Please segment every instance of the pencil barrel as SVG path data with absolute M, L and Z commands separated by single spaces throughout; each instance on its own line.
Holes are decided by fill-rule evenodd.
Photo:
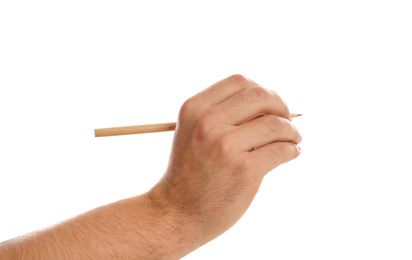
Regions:
M 145 125 L 129 126 L 121 127 L 107 128 L 95 129 L 95 137 L 115 136 L 118 135 L 127 135 L 132 134 L 149 133 L 156 132 L 171 131 L 175 130 L 176 126 L 176 123 L 164 123 L 160 124 L 153 124 Z

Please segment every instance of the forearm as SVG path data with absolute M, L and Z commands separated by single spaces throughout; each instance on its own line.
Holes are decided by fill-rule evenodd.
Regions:
M 90 211 L 52 227 L 17 238 L 0 244 L 0 259 L 6 260 L 11 259 L 178 259 L 197 248 L 191 227 L 185 223 L 178 223 L 185 221 L 177 215 L 160 205 L 154 205 L 146 195 L 139 196 L 116 202 Z

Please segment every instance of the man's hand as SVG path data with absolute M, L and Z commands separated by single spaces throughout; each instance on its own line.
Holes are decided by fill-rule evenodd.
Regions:
M 288 108 L 278 95 L 239 75 L 235 75 L 221 81 L 186 101 L 183 105 L 180 112 L 168 168 L 162 179 L 147 193 L 97 208 L 49 228 L 15 239 L 0 243 L 0 259 L 173 259 L 178 259 L 218 236 L 234 225 L 247 209 L 252 201 L 266 173 L 279 165 L 295 158 L 299 155 L 300 149 L 297 144 L 301 141 L 301 137 L 291 122 Z
M 301 153 L 298 144 L 301 140 L 301 136 L 291 122 L 289 111 L 285 103 L 275 92 L 265 89 L 240 75 L 234 75 L 217 83 L 186 101 L 181 108 L 168 170 L 159 183 L 149 193 L 151 199 L 163 207 L 176 212 L 184 219 L 184 223 L 192 225 L 194 231 L 198 234 L 197 241 L 199 246 L 215 238 L 234 225 L 245 212 L 252 201 L 265 175 L 279 165 L 295 158 Z

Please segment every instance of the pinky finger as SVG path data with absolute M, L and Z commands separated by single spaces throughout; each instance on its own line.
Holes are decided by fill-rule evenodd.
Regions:
M 268 144 L 257 149 L 250 151 L 250 156 L 253 157 L 252 160 L 253 162 L 257 163 L 256 167 L 258 170 L 259 174 L 266 175 L 270 171 L 282 164 L 292 160 L 296 158 L 300 155 L 301 149 L 297 144 L 290 142 L 274 142 L 269 144 Z

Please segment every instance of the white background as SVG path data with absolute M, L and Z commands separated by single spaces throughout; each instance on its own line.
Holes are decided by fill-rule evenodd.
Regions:
M 279 167 L 267 175 L 255 200 L 246 214 L 231 230 L 189 255 L 186 259 L 412 259 L 412 179 L 411 154 L 412 20 L 411 1 L 351 1 L 126 1 L 0 1 L 0 241 L 4 240 L 53 224 L 103 204 L 139 194 L 149 189 L 162 176 L 167 164 L 173 133 L 164 133 L 102 138 L 94 138 L 93 128 L 175 121 L 180 105 L 188 98 L 217 81 L 234 73 L 240 73 L 277 92 L 286 100 L 292 112 L 305 114 L 294 121 L 303 136 L 302 153 L 298 159 Z

